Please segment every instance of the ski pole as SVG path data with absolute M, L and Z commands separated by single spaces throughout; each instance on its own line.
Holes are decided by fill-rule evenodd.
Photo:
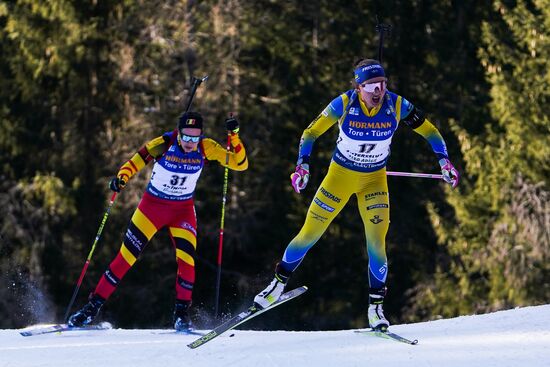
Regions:
M 392 171 L 388 171 L 385 173 L 389 176 L 398 176 L 407 177 L 426 178 L 439 179 L 443 179 L 443 175 L 441 174 L 433 174 L 419 173 L 399 172 Z
M 217 279 L 216 284 L 215 307 L 215 318 L 217 318 L 218 314 L 219 299 L 221 278 L 222 251 L 223 247 L 224 224 L 225 214 L 225 208 L 228 186 L 228 171 L 229 155 L 231 147 L 231 134 L 228 130 L 227 134 L 226 157 L 224 175 L 224 181 L 222 198 L 221 219 L 219 237 L 219 241 L 217 261 Z M 232 114 L 229 116 L 232 117 Z
M 105 224 L 110 213 L 111 207 L 112 207 L 117 195 L 117 192 L 114 192 L 110 199 L 109 203 L 104 213 L 103 218 L 100 225 L 91 249 L 89 253 L 78 280 L 71 299 L 64 316 L 64 320 L 67 321 L 70 311 L 78 293 L 84 277 L 92 257 L 93 253 L 101 235 Z
M 197 89 L 200 84 L 208 79 L 208 75 L 207 75 L 202 78 L 199 78 L 193 77 L 193 80 L 192 87 L 187 105 L 184 112 L 188 112 L 191 106 L 192 102 L 193 99 Z
M 384 34 L 387 33 L 389 37 L 390 33 L 391 35 L 392 26 L 388 24 L 380 23 L 378 17 L 377 15 L 376 18 L 377 21 L 376 30 L 380 35 L 379 39 L 378 58 L 378 60 L 381 64 L 382 60 L 383 52 L 383 48 Z

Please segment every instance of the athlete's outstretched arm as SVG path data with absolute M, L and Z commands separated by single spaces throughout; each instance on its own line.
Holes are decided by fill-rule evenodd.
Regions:
M 349 101 L 347 94 L 342 94 L 334 99 L 317 117 L 314 121 L 313 120 L 304 131 L 301 137 L 297 165 L 304 164 L 309 164 L 310 157 L 315 140 L 329 129 L 333 125 L 334 125 L 343 114 L 345 108 Z
M 430 144 L 437 157 L 443 175 L 443 179 L 454 188 L 458 185 L 460 175 L 457 169 L 453 165 L 449 159 L 445 142 L 439 131 L 430 121 L 426 119 L 423 112 L 417 108 L 411 105 L 408 109 L 410 112 L 401 120 L 412 128 L 417 133 L 424 137 Z M 407 100 L 406 103 L 410 103 Z
M 427 140 L 438 159 L 448 159 L 447 147 L 442 136 L 438 130 L 425 116 L 424 112 L 416 107 L 411 105 L 411 108 L 402 108 L 402 110 L 406 115 L 400 120 L 410 127 L 417 133 Z M 403 104 L 406 107 L 409 102 L 405 100 Z
M 226 167 L 226 155 L 229 154 L 229 158 L 227 167 L 233 170 L 242 171 L 246 170 L 248 167 L 248 161 L 245 148 L 237 133 L 232 133 L 230 139 L 232 150 L 228 153 L 225 147 L 223 147 L 212 139 L 206 138 L 202 141 L 205 157 L 209 160 L 217 160 L 222 166 Z
M 116 176 L 121 179 L 126 183 L 138 172 L 142 169 L 151 161 L 161 155 L 162 155 L 165 150 L 167 144 L 169 144 L 169 134 L 165 134 L 149 141 L 142 147 L 126 162 L 121 166 Z

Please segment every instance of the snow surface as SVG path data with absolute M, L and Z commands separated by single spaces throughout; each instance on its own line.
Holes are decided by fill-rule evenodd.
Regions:
M 487 314 L 412 324 L 391 326 L 390 330 L 410 339 L 418 338 L 419 344 L 414 346 L 356 333 L 351 330 L 304 332 L 274 331 L 231 331 L 194 350 L 189 349 L 186 345 L 199 337 L 190 335 L 178 335 L 168 330 L 129 330 L 117 329 L 98 331 L 77 331 L 28 337 L 22 337 L 17 330 L 0 330 L 0 367 L 48 366 L 124 366 L 143 367 L 148 366 L 177 367 L 250 366 L 258 367 L 273 366 L 364 366 L 399 367 L 415 366 L 471 367 L 480 366 L 487 367 L 550 366 L 550 304 L 516 309 Z

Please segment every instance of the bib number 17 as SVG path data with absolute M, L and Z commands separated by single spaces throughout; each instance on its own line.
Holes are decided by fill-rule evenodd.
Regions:
M 373 144 L 365 143 L 360 145 L 359 144 L 360 149 L 359 152 L 362 153 L 370 153 L 376 146 L 376 144 Z

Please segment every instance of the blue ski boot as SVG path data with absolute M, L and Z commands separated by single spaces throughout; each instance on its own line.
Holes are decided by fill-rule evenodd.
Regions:
M 189 314 L 189 308 L 191 304 L 191 301 L 176 300 L 174 313 L 174 329 L 178 332 L 184 332 L 192 330 L 193 326 Z
M 80 327 L 85 326 L 91 323 L 95 318 L 98 314 L 101 308 L 105 302 L 105 299 L 97 295 L 91 294 L 89 298 L 89 302 L 85 305 L 78 311 L 69 317 L 67 324 L 71 327 Z

